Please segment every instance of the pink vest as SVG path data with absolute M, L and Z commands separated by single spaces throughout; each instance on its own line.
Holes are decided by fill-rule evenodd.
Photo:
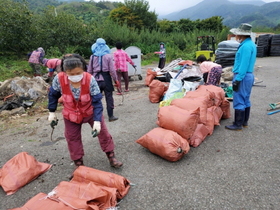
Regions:
M 28 61 L 30 63 L 35 63 L 39 64 L 41 62 L 39 60 L 41 52 L 39 51 L 33 51 Z
M 60 72 L 58 75 L 59 81 L 61 85 L 62 92 L 63 104 L 64 107 L 62 113 L 64 117 L 72 122 L 80 124 L 86 116 L 87 117 L 93 115 L 93 107 L 91 103 L 92 101 L 90 93 L 90 87 L 91 77 L 92 75 L 86 72 L 83 73 L 83 78 L 81 82 L 81 91 L 80 96 L 78 100 L 75 100 L 66 74 L 65 72 Z
M 48 68 L 57 69 L 55 68 L 59 65 L 61 65 L 61 59 L 57 59 L 56 58 L 52 59 L 49 59 L 46 64 L 45 66 L 47 66 Z

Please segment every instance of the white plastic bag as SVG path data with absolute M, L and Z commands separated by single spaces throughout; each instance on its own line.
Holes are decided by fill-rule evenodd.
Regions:
M 167 100 L 171 98 L 174 94 L 174 93 L 181 92 L 183 91 L 182 86 L 183 88 L 183 84 L 184 82 L 180 79 L 171 79 L 170 82 L 169 87 L 165 95 L 164 96 L 163 100 Z

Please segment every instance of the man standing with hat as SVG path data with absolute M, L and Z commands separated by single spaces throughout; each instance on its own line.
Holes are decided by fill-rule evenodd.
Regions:
M 255 43 L 251 39 L 252 30 L 252 26 L 246 23 L 242 23 L 239 28 L 234 28 L 229 31 L 234 34 L 236 38 L 240 45 L 236 53 L 235 58 L 233 69 L 234 76 L 232 81 L 233 93 L 233 107 L 235 111 L 235 117 L 234 121 L 232 125 L 225 126 L 226 129 L 233 130 L 242 130 L 243 127 L 247 127 L 250 114 L 250 109 L 251 105 L 250 98 L 252 87 L 254 83 L 254 74 L 253 74 L 257 51 Z

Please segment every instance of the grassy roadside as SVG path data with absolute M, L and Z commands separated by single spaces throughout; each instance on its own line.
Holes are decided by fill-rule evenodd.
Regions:
M 8 79 L 16 77 L 23 77 L 21 76 L 32 77 L 33 73 L 31 68 L 28 63 L 27 58 L 19 58 L 15 56 L 6 57 L 2 56 L 0 58 L 0 82 L 2 82 Z M 141 65 L 143 66 L 148 65 L 155 62 L 158 62 L 158 57 L 153 55 L 146 55 L 142 57 Z M 44 70 L 46 74 L 46 68 L 42 66 L 43 72 Z

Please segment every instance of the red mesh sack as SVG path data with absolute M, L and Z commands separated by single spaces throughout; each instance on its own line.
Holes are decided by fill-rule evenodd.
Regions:
M 168 89 L 169 83 L 165 82 L 162 82 L 158 80 L 154 80 L 150 83 L 149 88 L 149 98 L 150 102 L 155 103 L 156 103 L 160 102 L 162 97 L 163 97 L 165 91 Z
M 176 161 L 180 160 L 189 150 L 190 149 L 189 144 L 186 139 L 182 138 L 180 135 L 173 131 L 164 129 L 165 128 L 155 128 L 137 140 L 136 142 L 142 146 L 146 148 L 151 152 L 169 161 L 175 162 Z
M 220 125 L 220 121 L 223 115 L 223 111 L 222 111 L 221 107 L 218 107 L 214 106 L 208 109 L 211 109 L 212 112 L 214 117 L 214 125 Z
M 99 186 L 92 182 L 87 183 L 73 182 L 67 182 L 63 181 L 50 193 L 48 197 L 53 200 L 63 203 L 67 206 L 71 206 L 74 209 L 93 209 L 97 208 L 98 209 L 103 210 L 117 206 L 117 197 L 116 199 L 117 190 L 116 188 L 112 188 L 101 186 Z
M 184 97 L 185 98 L 199 99 L 199 100 L 203 101 L 203 102 L 207 107 L 208 108 L 215 105 L 215 95 L 214 93 L 209 91 L 205 89 L 197 89 L 194 91 L 188 91 Z
M 198 98 L 186 98 L 176 99 L 172 100 L 171 105 L 174 106 L 178 107 L 182 109 L 189 110 L 195 110 L 199 108 L 200 111 L 199 122 L 200 123 L 206 124 L 207 122 L 207 107 L 208 109 L 207 99 L 202 97 Z
M 145 81 L 145 85 L 147 86 L 151 85 L 150 84 L 154 79 L 157 75 L 157 73 L 156 72 L 149 68 L 150 69 L 147 69 Z
M 227 119 L 231 117 L 230 106 L 230 102 L 225 98 L 220 106 L 223 112 L 222 119 Z
M 9 209 L 10 210 L 72 210 L 74 209 L 58 201 L 49 199 L 47 194 L 41 193 L 39 193 L 28 201 L 25 205 L 19 208 Z M 98 206 L 96 209 L 92 209 L 95 210 L 99 210 Z
M 117 199 L 122 199 L 128 192 L 130 188 L 130 182 L 125 178 L 119 175 L 113 173 L 102 171 L 84 166 L 80 166 L 74 171 L 73 175 L 73 179 L 72 177 L 71 182 L 75 182 L 86 183 L 92 182 L 98 185 L 101 185 L 106 187 L 115 188 L 117 189 Z
M 209 133 L 209 131 L 205 125 L 203 124 L 198 124 L 194 133 L 190 139 L 190 143 L 189 141 L 190 146 L 197 147 L 203 142 Z
M 214 113 L 215 109 L 214 111 L 215 106 L 208 108 L 207 111 L 207 121 L 205 125 L 207 128 L 209 132 L 209 133 L 207 134 L 212 135 L 213 131 L 214 131 L 215 121 L 215 117 Z
M 0 170 L 0 185 L 7 194 L 8 195 L 10 195 L 14 193 L 22 187 L 28 183 L 35 179 L 40 175 L 44 173 L 51 168 L 52 165 L 46 163 L 38 162 L 34 157 L 30 155 L 26 152 L 21 152 L 15 156 L 3 165 L 3 166 Z
M 163 128 L 177 132 L 181 136 L 188 141 L 194 132 L 198 123 L 199 119 L 199 114 L 200 110 L 199 108 L 195 110 L 188 110 L 182 109 L 176 106 L 164 106 L 166 107 L 161 107 L 158 112 L 158 118 L 157 122 L 158 126 Z
M 225 94 L 224 90 L 220 87 L 212 85 L 200 85 L 197 89 L 196 91 L 203 91 L 207 90 L 213 93 L 214 93 L 214 102 L 216 106 L 220 106 L 222 102 L 223 102 L 225 98 Z

